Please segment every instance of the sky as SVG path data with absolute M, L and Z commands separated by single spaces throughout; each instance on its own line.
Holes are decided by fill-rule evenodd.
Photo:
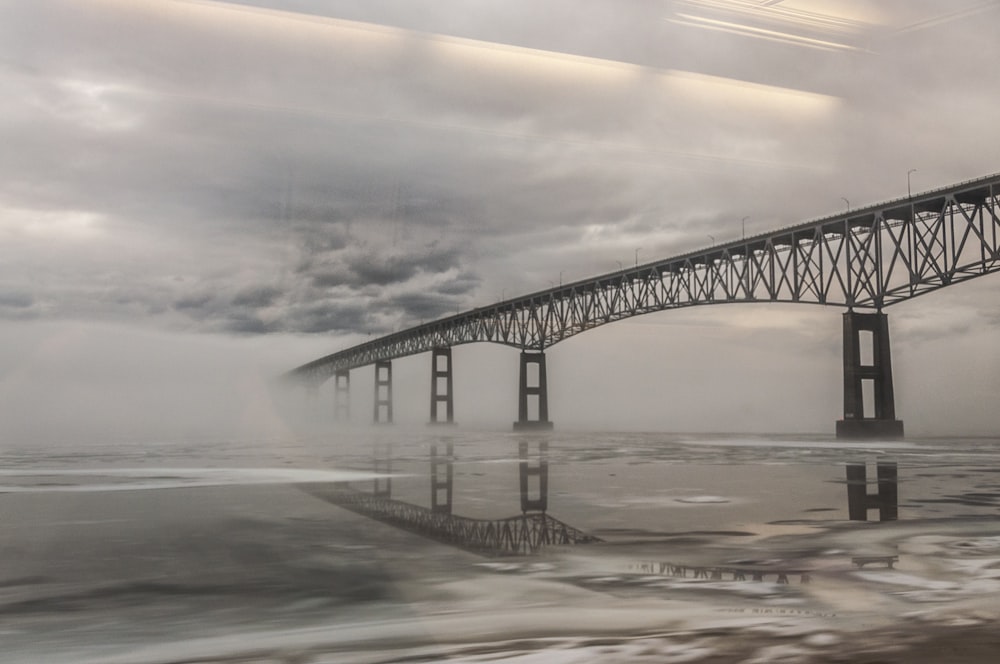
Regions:
M 1000 2 L 976 0 L 548 0 L 292 0 L 0 1 L 0 431 L 11 439 L 82 432 L 164 430 L 175 436 L 239 422 L 242 431 L 281 433 L 286 425 L 268 401 L 267 381 L 289 368 L 379 335 L 516 295 L 740 237 L 892 198 L 1000 171 L 995 114 Z M 549 350 L 550 409 L 557 426 L 707 431 L 829 431 L 840 412 L 840 310 L 755 303 L 647 315 L 584 334 Z M 990 343 L 1000 312 L 996 277 L 988 277 L 890 308 L 898 413 L 915 433 L 995 433 L 1000 423 L 1000 355 Z M 457 419 L 505 427 L 516 413 L 516 350 L 480 345 L 456 349 Z M 428 357 L 398 361 L 397 420 L 425 422 Z M 366 419 L 367 371 L 357 369 L 356 419 Z

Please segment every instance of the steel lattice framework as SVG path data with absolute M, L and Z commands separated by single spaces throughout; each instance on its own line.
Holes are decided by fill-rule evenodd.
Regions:
M 601 541 L 544 513 L 528 513 L 512 517 L 492 520 L 471 518 L 435 512 L 430 509 L 409 503 L 348 488 L 343 488 L 330 492 L 317 493 L 325 499 L 339 506 L 375 520 L 454 546 L 478 553 L 495 556 L 506 555 L 530 555 L 545 546 L 591 543 Z
M 696 305 L 745 302 L 782 302 L 833 305 L 877 310 L 928 292 L 1000 270 L 1000 208 L 1000 173 L 924 193 L 871 206 L 530 294 L 407 329 L 327 356 L 293 370 L 289 376 L 318 384 L 340 371 L 444 347 L 476 342 L 494 342 L 536 352 L 600 325 L 648 313 Z
M 656 562 L 650 561 L 631 564 L 627 567 L 629 572 L 645 576 L 652 575 L 697 579 L 721 581 L 729 574 L 731 581 L 745 581 L 764 582 L 769 575 L 774 575 L 776 584 L 788 584 L 790 576 L 799 575 L 801 583 L 806 584 L 811 581 L 811 571 L 804 569 L 773 569 L 762 567 L 696 566 L 688 564 L 677 564 L 669 562 Z M 887 557 L 872 557 L 880 561 Z

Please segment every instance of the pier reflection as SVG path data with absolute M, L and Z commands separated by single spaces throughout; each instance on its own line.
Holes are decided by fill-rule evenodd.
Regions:
M 519 473 L 520 503 L 522 513 L 535 512 L 546 512 L 548 504 L 548 442 L 543 440 L 536 443 L 533 454 L 528 441 L 519 441 Z M 531 484 L 536 484 L 536 491 L 531 491 Z
M 867 478 L 867 466 L 863 463 L 851 463 L 846 465 L 846 474 L 849 520 L 856 521 L 868 521 L 868 511 L 877 509 L 879 513 L 879 521 L 898 521 L 898 470 L 896 462 L 878 462 L 876 466 L 877 488 L 876 493 L 869 493 L 869 482 Z
M 390 444 L 374 445 L 373 452 L 372 469 L 377 475 L 373 481 L 372 495 L 385 498 L 391 498 L 392 492 L 392 448 Z
M 775 569 L 758 566 L 704 566 L 654 561 L 643 561 L 630 564 L 627 571 L 631 573 L 664 576 L 683 579 L 685 578 L 718 581 L 745 581 L 762 582 L 773 579 L 774 583 L 781 585 L 790 584 L 789 578 L 797 576 L 803 585 L 811 582 L 811 570 L 786 568 Z
M 454 448 L 453 443 L 447 442 L 444 455 L 439 456 L 437 444 L 432 444 L 430 453 L 431 479 L 431 510 L 436 514 L 451 515 L 454 491 Z

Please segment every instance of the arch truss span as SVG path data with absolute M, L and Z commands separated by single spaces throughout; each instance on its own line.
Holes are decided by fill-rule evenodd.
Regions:
M 522 296 L 398 332 L 316 360 L 291 371 L 289 376 L 313 383 L 323 382 L 337 371 L 465 343 L 491 342 L 538 352 L 565 339 L 601 325 L 652 312 L 697 305 L 745 302 L 784 302 L 842 306 L 877 310 L 937 289 L 1000 270 L 1000 178 L 998 174 L 816 220 Z

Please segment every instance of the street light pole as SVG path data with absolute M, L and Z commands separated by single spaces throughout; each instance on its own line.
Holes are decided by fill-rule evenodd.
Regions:
M 908 198 L 912 198 L 911 187 L 911 177 L 910 177 L 912 173 L 917 172 L 917 169 L 910 169 L 907 173 L 907 182 L 908 194 Z
M 842 200 L 844 200 L 847 207 L 847 212 L 850 212 L 850 204 L 849 200 L 845 197 L 841 197 Z
M 745 240 L 746 235 L 745 230 L 745 221 L 750 218 L 748 216 L 744 216 L 741 221 L 742 225 L 742 238 Z
M 636 248 L 635 251 L 635 265 L 637 268 L 638 264 L 638 257 L 640 249 L 641 248 Z

